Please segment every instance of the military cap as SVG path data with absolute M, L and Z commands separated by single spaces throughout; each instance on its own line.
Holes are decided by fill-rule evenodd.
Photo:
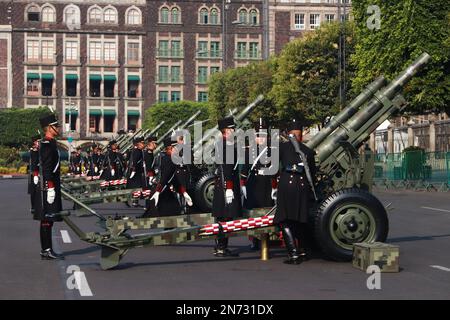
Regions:
M 54 126 L 59 127 L 59 124 L 55 114 L 53 113 L 44 116 L 38 119 L 42 128 L 44 128 L 50 125 Z
M 144 142 L 144 138 L 142 137 L 136 137 L 138 138 L 134 138 L 133 141 L 134 144 L 142 142 Z
M 172 137 L 167 137 L 166 139 L 165 137 L 163 144 L 164 142 L 164 147 L 174 146 L 177 145 L 177 141 L 172 141 Z
M 157 141 L 157 137 L 155 136 L 151 136 L 147 138 L 146 141 L 147 143 L 151 142 L 155 142 Z
M 118 143 L 117 142 L 116 140 L 112 140 L 109 142 L 109 146 L 111 146 Z
M 303 130 L 304 123 L 303 122 L 299 120 L 294 118 L 288 123 L 286 128 L 288 132 L 294 130 Z
M 254 127 L 257 134 L 267 134 L 268 126 L 266 122 L 261 118 L 258 119 L 260 120 L 256 123 L 255 123 Z
M 235 128 L 234 118 L 230 116 L 229 116 L 222 119 L 218 120 L 218 124 L 219 130 L 225 129 L 228 128 Z

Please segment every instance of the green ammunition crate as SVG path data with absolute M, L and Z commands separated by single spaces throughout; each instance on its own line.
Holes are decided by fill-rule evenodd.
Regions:
M 399 247 L 394 245 L 378 242 L 372 243 L 355 243 L 353 247 L 353 266 L 365 272 L 369 266 L 374 265 L 378 266 L 382 272 L 399 272 Z

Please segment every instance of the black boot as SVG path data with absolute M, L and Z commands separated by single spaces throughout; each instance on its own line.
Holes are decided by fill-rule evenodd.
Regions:
M 298 251 L 296 247 L 295 240 L 293 233 L 290 227 L 284 224 L 283 226 L 282 224 L 282 231 L 283 237 L 286 247 L 288 251 L 288 259 L 284 261 L 284 263 L 289 264 L 299 264 L 303 261 L 302 260 Z
M 56 253 L 50 248 L 49 248 L 45 250 L 42 250 L 40 254 L 42 260 L 63 260 L 65 259 L 64 256 Z
M 228 249 L 228 238 L 226 237 L 222 238 L 220 238 L 215 240 L 216 244 L 214 254 L 217 257 L 235 257 L 240 255 L 233 253 Z

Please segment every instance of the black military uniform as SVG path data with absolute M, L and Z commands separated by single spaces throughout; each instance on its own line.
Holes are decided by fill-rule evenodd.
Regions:
M 241 200 L 239 174 L 237 162 L 237 152 L 233 140 L 227 140 L 224 135 L 222 142 L 222 146 L 223 164 L 217 164 L 215 173 L 216 177 L 214 187 L 212 210 L 212 214 L 218 222 L 225 222 L 241 216 Z M 228 238 L 224 236 L 220 237 L 217 240 L 214 254 L 219 257 L 232 255 L 228 248 Z M 234 120 L 231 116 L 218 121 L 219 130 L 231 129 L 235 128 Z M 226 163 L 227 155 L 230 152 L 234 152 L 234 159 L 233 163 Z M 216 147 L 216 153 L 219 149 L 220 145 Z
M 62 220 L 57 215 L 62 209 L 61 189 L 60 180 L 60 158 L 55 139 L 49 136 L 45 136 L 40 142 L 39 153 L 41 177 L 40 177 L 39 192 L 36 192 L 33 200 L 34 206 L 34 219 L 41 221 L 40 228 L 40 234 L 42 250 L 40 255 L 44 259 L 62 259 L 61 256 L 53 252 L 52 245 L 52 227 L 54 222 Z M 49 126 L 60 127 L 54 114 L 39 119 L 43 128 Z
M 147 148 L 146 149 L 144 153 L 144 158 L 146 170 L 146 176 L 150 186 L 150 181 L 156 175 L 155 168 L 155 158 L 154 151 Z M 151 142 L 156 142 L 157 138 L 155 136 L 151 136 L 146 139 L 147 144 Z
M 314 155 L 314 151 L 309 148 L 301 142 L 297 142 L 302 155 L 300 155 L 296 152 L 293 142 L 290 140 L 280 143 L 280 158 L 281 166 L 280 177 L 278 187 L 277 207 L 274 222 L 281 225 L 283 236 L 288 252 L 289 258 L 285 263 L 293 263 L 297 264 L 303 261 L 306 257 L 305 245 L 308 216 L 309 210 L 314 200 L 313 193 L 313 187 L 315 181 L 309 181 L 307 171 L 308 169 L 310 173 L 310 177 L 315 178 L 316 170 Z M 288 132 L 295 130 L 302 130 L 302 126 L 300 122 L 295 120 L 288 125 Z M 295 237 L 299 240 L 301 249 L 298 250 L 295 243 Z M 292 137 L 296 142 L 295 137 Z
M 144 143 L 144 138 L 140 138 L 135 138 L 134 143 L 135 145 L 131 153 L 129 160 L 127 176 L 127 188 L 141 188 L 146 189 L 147 185 L 146 176 L 144 168 L 144 150 L 137 147 L 137 143 Z
M 178 178 L 176 173 L 177 167 L 172 161 L 171 156 L 168 152 L 163 152 L 161 155 L 161 160 L 157 182 L 152 193 L 151 202 L 149 208 L 146 212 L 146 215 L 157 216 L 168 216 L 179 215 L 181 212 L 181 208 L 180 203 L 177 197 L 176 191 L 180 186 Z M 176 145 L 176 142 L 173 142 L 170 137 L 169 137 L 164 140 L 164 147 L 167 148 Z M 157 196 L 157 204 L 155 208 L 155 199 Z
M 35 209 L 34 208 L 34 198 L 36 197 L 36 193 L 40 191 L 39 186 L 39 146 L 40 136 L 36 136 L 32 138 L 32 145 L 29 151 L 30 153 L 30 157 L 28 169 L 28 194 L 30 195 L 31 203 L 31 212 L 34 216 Z
M 83 158 L 81 155 L 80 150 L 78 147 L 77 150 L 76 150 L 71 158 L 71 173 L 78 175 L 82 174 Z
M 117 143 L 114 139 L 108 143 L 108 149 L 106 154 L 103 158 L 103 162 L 101 166 L 101 179 L 108 180 L 106 181 L 121 179 L 124 173 L 124 160 L 122 154 L 112 147 Z
M 96 149 L 98 148 L 97 145 L 93 145 L 88 155 L 87 159 L 87 163 L 88 167 L 87 166 L 88 173 L 87 171 L 87 176 L 93 177 L 98 175 L 100 169 L 99 168 L 100 164 L 101 164 L 99 155 L 97 154 Z

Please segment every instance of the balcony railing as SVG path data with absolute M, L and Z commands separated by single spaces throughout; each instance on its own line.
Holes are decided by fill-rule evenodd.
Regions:
M 157 74 L 156 77 L 156 83 L 163 84 L 179 84 L 184 83 L 184 79 L 182 74 Z
M 262 58 L 261 51 L 259 50 L 236 50 L 235 53 L 235 59 L 246 59 L 250 60 L 254 59 L 257 60 Z
M 202 50 L 198 49 L 196 53 L 196 57 L 202 59 L 221 59 L 222 57 L 222 50 Z
M 157 48 L 156 55 L 159 58 L 182 58 L 184 57 L 184 53 L 182 49 L 173 49 Z

